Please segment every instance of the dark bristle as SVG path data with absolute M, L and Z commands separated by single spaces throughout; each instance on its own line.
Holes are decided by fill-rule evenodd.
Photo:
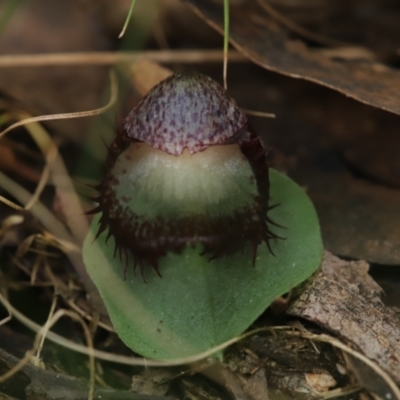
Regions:
M 253 258 L 252 256 L 253 267 L 255 267 L 257 258 L 257 253 L 258 245 L 260 245 L 256 242 L 253 242 Z
M 145 269 L 143 264 L 140 264 L 140 272 L 142 279 L 144 283 L 147 283 L 147 281 L 144 274 L 144 269 Z
M 118 250 L 118 247 L 117 242 L 114 242 L 114 247 L 113 258 L 115 258 Z M 109 237 L 109 235 L 110 231 L 109 230 L 105 243 L 106 241 L 106 245 Z
M 100 201 L 100 196 L 94 196 L 82 195 L 87 199 L 97 203 Z
M 107 225 L 104 223 L 100 221 L 99 228 L 94 239 L 95 240 L 97 240 L 100 235 L 107 229 Z
M 105 242 L 107 244 L 112 235 L 112 232 L 109 230 L 108 230 Z M 114 258 L 116 254 L 118 249 L 118 245 L 116 242 L 114 252 Z
M 267 239 L 266 244 L 271 255 L 275 256 L 274 257 L 276 256 L 271 247 L 270 240 L 268 240 Z M 274 237 L 275 239 L 275 236 Z
M 123 277 L 124 275 L 124 281 L 126 281 L 128 268 L 128 259 L 125 260 L 124 272 Z
M 100 190 L 101 188 L 101 184 L 91 184 L 83 181 L 78 178 L 74 177 L 72 177 L 72 180 L 82 185 L 82 186 L 97 190 Z
M 101 210 L 100 206 L 96 206 L 96 207 L 83 213 L 83 215 L 90 215 L 97 214 L 97 213 L 101 212 Z
M 84 185 L 88 187 L 97 191 L 100 191 L 102 187 L 102 185 L 100 184 L 95 184 L 81 183 Z

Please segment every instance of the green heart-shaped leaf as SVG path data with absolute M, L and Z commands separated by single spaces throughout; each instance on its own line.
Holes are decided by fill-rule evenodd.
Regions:
M 271 191 L 271 204 L 279 204 L 268 213 L 271 219 L 285 228 L 272 227 L 274 231 L 285 239 L 272 241 L 271 246 L 275 255 L 270 254 L 265 243 L 258 247 L 256 266 L 252 265 L 252 252 L 249 247 L 244 253 L 207 262 L 207 257 L 199 255 L 200 249 L 187 248 L 183 254 L 170 254 L 159 261 L 161 278 L 149 267 L 145 272 L 147 283 L 143 282 L 140 274 L 133 275 L 133 266 L 129 263 L 127 278 L 124 282 L 125 261 L 113 256 L 115 246 L 111 237 L 106 245 L 106 232 L 94 241 L 98 227 L 99 215 L 94 219 L 91 230 L 84 244 L 83 253 L 88 272 L 99 290 L 118 335 L 135 352 L 149 358 L 162 359 L 171 359 L 190 356 L 209 349 L 242 333 L 271 303 L 275 298 L 287 292 L 310 276 L 318 267 L 321 261 L 323 249 L 318 220 L 314 207 L 304 191 L 287 177 L 270 169 Z

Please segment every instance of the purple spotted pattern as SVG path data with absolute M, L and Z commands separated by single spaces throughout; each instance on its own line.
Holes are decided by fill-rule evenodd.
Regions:
M 237 133 L 247 122 L 247 118 L 234 101 L 217 82 L 206 76 L 197 72 L 185 71 L 173 75 L 156 85 L 127 116 L 124 126 L 124 134 L 129 138 L 137 139 L 166 152 L 173 155 L 180 155 L 186 147 L 191 154 L 204 150 L 211 145 L 222 144 Z

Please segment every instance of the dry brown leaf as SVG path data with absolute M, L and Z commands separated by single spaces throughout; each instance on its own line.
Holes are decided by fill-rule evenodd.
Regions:
M 230 32 L 231 44 L 255 63 L 269 70 L 281 73 L 296 78 L 302 78 L 325 86 L 338 91 L 361 102 L 396 113 L 400 115 L 400 71 L 374 60 L 334 59 L 310 46 L 298 35 L 294 37 L 289 29 L 267 13 L 259 4 L 258 0 L 248 0 L 237 4 L 232 4 L 230 8 Z M 223 29 L 223 11 L 222 2 L 216 2 L 212 0 L 187 0 L 193 5 L 195 9 L 209 24 L 222 33 Z M 393 12 L 400 13 L 397 8 Z

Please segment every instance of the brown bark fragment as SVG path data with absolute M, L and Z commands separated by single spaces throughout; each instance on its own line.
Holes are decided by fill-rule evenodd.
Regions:
M 339 259 L 326 251 L 321 268 L 313 278 L 307 282 L 304 290 L 288 309 L 289 314 L 309 320 L 319 325 L 357 347 L 364 355 L 373 360 L 393 378 L 396 382 L 400 384 L 400 317 L 394 311 L 383 304 L 380 296 L 382 291 L 373 279 L 367 274 L 368 265 L 365 261 L 349 262 Z

